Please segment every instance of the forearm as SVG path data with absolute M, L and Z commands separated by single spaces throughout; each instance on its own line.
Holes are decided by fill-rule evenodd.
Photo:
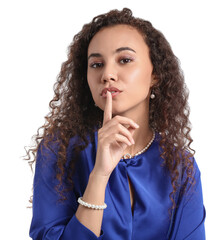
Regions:
M 92 172 L 89 177 L 89 180 L 86 189 L 82 198 L 82 200 L 88 203 L 89 203 L 97 205 L 103 205 L 105 200 L 105 191 L 108 180 L 108 177 L 104 178 L 97 175 L 96 175 Z M 92 231 L 95 235 L 99 237 L 100 235 L 101 228 L 103 216 L 103 211 L 105 210 L 96 210 L 85 207 L 81 205 L 80 204 L 75 214 L 78 220 L 86 227 Z

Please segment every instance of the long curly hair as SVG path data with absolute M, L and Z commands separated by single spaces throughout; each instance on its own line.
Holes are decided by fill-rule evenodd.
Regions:
M 94 133 L 101 124 L 103 120 L 103 111 L 95 106 L 87 81 L 87 52 L 89 44 L 94 35 L 101 29 L 119 24 L 126 24 L 132 26 L 140 32 L 145 42 L 149 48 L 150 58 L 153 65 L 153 74 L 158 82 L 151 89 L 157 97 L 150 101 L 149 120 L 150 127 L 156 130 L 160 134 L 161 138 L 160 142 L 161 156 L 165 165 L 169 172 L 173 189 L 169 196 L 173 204 L 173 208 L 176 206 L 174 198 L 176 192 L 183 187 L 179 182 L 181 176 L 179 166 L 182 166 L 182 172 L 186 178 L 184 186 L 193 179 L 192 175 L 194 158 L 193 157 L 195 152 L 190 146 L 193 140 L 190 135 L 191 128 L 189 118 L 190 110 L 188 104 L 188 90 L 185 85 L 183 73 L 178 60 L 164 36 L 161 32 L 154 28 L 150 22 L 133 16 L 131 9 L 125 8 L 122 10 L 113 10 L 105 14 L 94 17 L 90 23 L 84 25 L 81 31 L 74 36 L 73 40 L 68 49 L 68 59 L 61 65 L 61 70 L 54 85 L 54 98 L 49 102 L 50 111 L 45 118 L 45 124 L 37 130 L 37 134 L 33 136 L 36 145 L 26 150 L 28 163 L 31 165 L 36 161 L 36 154 L 43 140 L 45 146 L 49 147 L 51 141 L 59 143 L 56 177 L 59 183 L 56 189 L 64 201 L 65 197 L 64 192 L 73 188 L 74 184 L 71 177 L 74 172 L 74 167 L 78 158 L 70 159 L 70 163 L 66 168 L 66 151 L 71 137 L 78 136 L 83 144 L 79 144 L 74 148 L 77 154 L 89 145 L 88 135 L 90 137 L 90 141 L 94 142 Z M 31 160 L 30 152 L 35 157 Z M 39 133 L 40 129 L 44 130 L 42 134 Z

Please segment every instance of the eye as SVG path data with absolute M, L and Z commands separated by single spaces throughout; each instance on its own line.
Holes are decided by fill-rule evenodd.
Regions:
M 95 62 L 97 63 L 91 63 L 90 66 L 92 68 L 99 68 L 103 66 L 103 63 L 99 62 Z
M 124 64 L 129 63 L 134 60 L 130 58 L 122 58 L 121 60 L 120 58 L 120 63 Z

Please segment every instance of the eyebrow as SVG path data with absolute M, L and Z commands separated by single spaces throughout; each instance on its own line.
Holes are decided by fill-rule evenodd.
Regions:
M 117 49 L 116 49 L 115 53 L 118 53 L 122 51 L 127 51 L 125 50 L 131 51 L 136 53 L 136 51 L 129 47 L 121 47 Z M 99 53 L 93 53 L 89 55 L 88 60 L 92 57 L 101 57 L 103 56 Z

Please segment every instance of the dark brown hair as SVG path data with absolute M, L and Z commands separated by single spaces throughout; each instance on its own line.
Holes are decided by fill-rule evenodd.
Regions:
M 186 177 L 185 185 L 192 180 L 194 150 L 189 147 L 193 140 L 190 135 L 191 128 L 189 118 L 188 93 L 178 59 L 173 53 L 169 44 L 161 32 L 155 29 L 150 22 L 142 19 L 133 17 L 132 13 L 130 9 L 124 8 L 122 11 L 114 10 L 96 17 L 88 24 L 84 25 L 82 30 L 74 36 L 73 40 L 68 49 L 68 59 L 62 65 L 61 69 L 54 87 L 54 98 L 49 102 L 50 109 L 50 113 L 45 117 L 46 121 L 44 125 L 38 129 L 37 134 L 34 135 L 37 147 L 26 150 L 28 156 L 29 164 L 32 166 L 36 159 L 36 153 L 39 148 L 41 140 L 43 139 L 44 145 L 49 146 L 50 141 L 59 142 L 59 149 L 57 161 L 57 170 L 56 177 L 59 182 L 57 189 L 61 197 L 65 198 L 63 193 L 73 187 L 73 183 L 71 179 L 76 161 L 76 159 L 71 159 L 69 167 L 66 169 L 66 151 L 70 138 L 77 135 L 81 139 L 82 145 L 75 146 L 75 151 L 79 152 L 85 148 L 89 142 L 87 136 L 90 136 L 90 140 L 94 141 L 94 131 L 101 125 L 103 118 L 103 111 L 95 106 L 87 81 L 87 52 L 89 44 L 94 35 L 102 28 L 120 24 L 126 24 L 131 26 L 138 30 L 142 35 L 150 51 L 150 58 L 153 65 L 153 74 L 157 80 L 157 82 L 152 89 L 157 98 L 150 100 L 150 112 L 149 121 L 150 127 L 160 133 L 161 139 L 160 144 L 161 156 L 164 160 L 164 164 L 170 174 L 173 190 L 170 194 L 170 198 L 175 206 L 174 195 L 180 186 L 179 181 L 181 177 L 179 167 L 182 166 L 182 172 Z M 63 188 L 63 181 L 68 183 L 69 188 Z M 34 158 L 31 162 L 30 152 L 32 152 Z M 43 133 L 38 133 L 42 127 Z M 64 179 L 66 172 L 68 177 Z

